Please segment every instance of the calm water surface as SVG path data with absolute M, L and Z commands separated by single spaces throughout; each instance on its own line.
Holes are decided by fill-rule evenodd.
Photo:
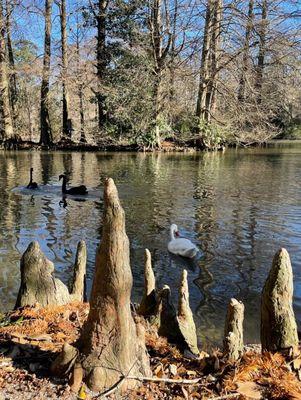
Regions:
M 7 310 L 14 306 L 19 284 L 19 262 L 21 255 L 32 240 L 38 240 L 47 257 L 54 262 L 57 276 L 67 283 L 72 273 L 72 266 L 77 243 L 81 239 L 86 239 L 88 247 L 88 278 L 90 287 L 93 274 L 95 253 L 101 236 L 101 220 L 103 205 L 100 197 L 103 177 L 112 176 L 117 184 L 126 213 L 126 225 L 131 245 L 131 263 L 134 279 L 133 300 L 138 301 L 142 295 L 143 275 L 143 254 L 146 247 L 152 252 L 154 268 L 159 286 L 167 284 L 171 287 L 175 302 L 177 297 L 176 289 L 182 269 L 187 268 L 189 276 L 190 301 L 196 320 L 200 341 L 215 345 L 221 341 L 227 302 L 234 296 L 244 302 L 246 307 L 245 337 L 248 342 L 258 341 L 260 319 L 259 310 L 261 289 L 271 264 L 272 257 L 279 247 L 286 247 L 290 253 L 295 276 L 295 313 L 300 324 L 301 317 L 301 144 L 267 149 L 228 150 L 224 153 L 209 153 L 194 155 L 176 154 L 72 153 L 0 152 L 0 310 Z M 169 227 L 171 223 L 177 223 L 183 236 L 188 237 L 202 249 L 204 257 L 192 262 L 172 256 L 168 253 L 166 245 L 169 239 Z M 65 171 L 69 171 L 72 185 L 85 183 L 91 189 L 88 201 L 76 201 L 67 198 L 67 207 L 62 207 L 58 176 Z M 35 181 L 50 185 L 44 190 L 32 194 L 15 188 L 27 184 L 30 165 L 35 168 Z

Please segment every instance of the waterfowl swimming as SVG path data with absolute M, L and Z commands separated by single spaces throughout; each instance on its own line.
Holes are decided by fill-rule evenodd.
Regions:
M 84 195 L 88 194 L 88 192 L 86 186 L 82 185 L 77 187 L 72 187 L 69 189 L 67 189 L 67 178 L 65 174 L 61 174 L 59 177 L 59 180 L 63 179 L 62 188 L 62 192 L 63 194 L 80 195 Z
M 179 235 L 178 228 L 176 224 L 172 224 L 170 228 L 170 235 L 171 239 L 169 243 L 168 244 L 168 250 L 172 253 L 176 255 L 179 255 L 184 257 L 191 258 L 195 257 L 199 250 L 189 239 L 179 237 Z
M 33 168 L 30 168 L 30 181 L 28 185 L 27 184 L 27 188 L 32 189 L 36 189 L 38 188 L 38 184 L 37 183 L 32 181 L 33 179 Z

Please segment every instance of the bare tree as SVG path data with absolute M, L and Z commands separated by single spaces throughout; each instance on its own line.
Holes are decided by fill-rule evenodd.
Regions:
M 268 19 L 267 21 L 268 13 L 268 4 L 267 0 L 262 0 L 261 9 L 261 19 L 259 29 L 259 44 L 258 57 L 257 64 L 256 79 L 255 85 L 257 90 L 257 99 L 258 103 L 261 103 L 262 99 L 263 76 L 265 64 L 266 48 L 267 33 Z
M 108 0 L 98 0 L 97 5 L 97 10 L 94 14 L 96 18 L 97 26 L 97 38 L 96 61 L 97 68 L 98 88 L 97 94 L 98 114 L 98 127 L 100 131 L 103 129 L 106 121 L 106 111 L 105 100 L 106 98 L 103 92 L 102 88 L 104 84 L 104 80 L 106 72 L 107 62 L 108 62 L 107 58 L 106 39 L 106 24 L 107 14 Z
M 12 114 L 12 118 L 15 126 L 17 114 L 17 75 L 15 70 L 15 66 L 14 55 L 11 37 L 11 15 L 13 11 L 13 7 L 11 5 L 10 0 L 6 0 L 6 38 L 8 55 L 9 65 L 9 88 L 10 102 Z
M 68 56 L 67 51 L 68 47 L 67 42 L 67 27 L 66 4 L 66 0 L 61 0 L 56 4 L 59 6 L 61 27 L 61 49 L 62 71 L 62 99 L 63 107 L 62 111 L 63 125 L 63 136 L 71 140 L 72 134 L 73 126 L 69 111 L 70 107 L 69 102 L 68 77 Z
M 2 0 L 0 0 L 0 108 L 2 120 L 1 129 L 1 136 L 4 141 L 11 139 L 14 135 L 10 106 L 9 97 L 9 85 L 7 71 L 6 47 L 5 34 L 5 24 L 3 12 L 3 4 Z
M 52 23 L 51 19 L 52 13 L 52 0 L 45 0 L 45 31 L 44 50 L 43 71 L 42 75 L 41 94 L 40 126 L 40 144 L 48 146 L 53 142 L 52 132 L 49 113 L 49 85 L 50 73 L 51 51 L 51 29 Z
M 154 118 L 154 125 L 156 137 L 156 143 L 159 148 L 161 145 L 160 125 L 163 105 L 162 102 L 162 76 L 167 64 L 167 56 L 168 56 L 172 40 L 172 35 L 170 31 L 169 10 L 169 6 L 166 0 L 164 2 L 161 0 L 152 0 L 149 6 L 149 26 L 151 38 L 152 55 L 154 64 L 153 71 L 154 77 L 153 96 Z M 164 21 L 163 20 L 162 11 L 165 10 Z
M 209 80 L 210 74 L 210 49 L 212 37 L 212 24 L 213 4 L 212 0 L 207 0 L 206 12 L 204 30 L 203 39 L 203 43 L 201 60 L 200 77 L 198 95 L 197 101 L 196 114 L 197 118 L 201 121 L 206 121 L 208 114 L 206 110 L 206 106 L 207 88 Z
M 249 0 L 248 11 L 248 16 L 246 24 L 245 33 L 245 38 L 243 50 L 242 68 L 240 80 L 239 85 L 238 96 L 238 100 L 242 103 L 245 99 L 245 91 L 247 75 L 249 68 L 250 61 L 250 57 L 249 53 L 251 44 L 251 37 L 254 26 L 254 0 Z

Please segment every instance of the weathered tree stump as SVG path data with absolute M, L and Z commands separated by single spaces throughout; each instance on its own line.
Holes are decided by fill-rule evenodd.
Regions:
M 293 298 L 293 274 L 289 254 L 283 247 L 275 254 L 270 272 L 266 281 L 262 292 L 261 307 L 261 336 L 262 350 L 267 350 L 273 352 L 282 351 L 286 351 L 291 349 L 295 350 L 298 345 L 298 340 L 297 327 L 292 304 Z
M 71 294 L 72 300 L 79 301 L 86 301 L 86 295 L 85 291 L 86 287 L 85 283 L 86 277 L 86 271 L 87 253 L 86 244 L 83 240 L 78 243 L 77 250 L 74 267 L 74 272 L 73 281 L 71 289 Z
M 179 293 L 178 311 L 177 320 L 179 325 L 179 329 L 182 335 L 185 346 L 184 347 L 195 356 L 199 356 L 199 351 L 197 343 L 197 338 L 196 327 L 194 321 L 192 312 L 189 303 L 189 291 L 187 277 L 187 271 L 183 269 L 181 283 Z
M 104 212 L 102 240 L 97 252 L 95 273 L 90 301 L 90 309 L 87 321 L 84 325 L 79 343 L 81 354 L 82 365 L 87 385 L 93 391 L 104 391 L 111 387 L 119 382 L 119 390 L 124 391 L 137 385 L 139 381 L 133 380 L 127 380 L 126 376 L 130 374 L 138 377 L 151 375 L 148 356 L 147 357 L 144 340 L 141 334 L 141 330 L 135 323 L 132 316 L 130 306 L 130 299 L 132 284 L 132 276 L 129 255 L 129 242 L 125 229 L 125 216 L 118 197 L 118 192 L 112 179 L 106 179 L 104 186 Z M 120 382 L 121 376 L 125 379 Z
M 244 347 L 243 338 L 243 331 L 244 309 L 244 304 L 233 298 L 232 298 L 229 303 L 226 317 L 224 335 L 224 355 L 230 360 L 238 360 L 242 356 Z
M 152 267 L 151 254 L 149 250 L 145 248 L 145 253 L 144 276 L 144 291 L 142 300 L 138 309 L 138 313 L 146 318 L 155 315 L 157 307 L 157 302 L 156 285 L 154 273 Z
M 33 305 L 37 303 L 44 307 L 51 305 L 62 305 L 70 302 L 70 296 L 67 287 L 58 279 L 53 276 L 54 266 L 52 262 L 46 258 L 37 242 L 31 242 L 21 259 L 20 265 L 21 273 L 21 283 L 15 307 L 16 308 L 28 305 Z
M 188 355 L 197 356 L 200 354 L 197 345 L 197 337 L 195 324 L 193 318 L 192 312 L 189 305 L 189 293 L 187 279 L 187 271 L 184 269 L 182 276 L 179 294 L 178 315 L 171 301 L 171 295 L 169 286 L 165 285 L 161 291 L 160 296 L 159 308 L 160 318 L 160 323 L 158 331 L 158 334 L 167 338 L 170 343 L 174 343 L 180 350 Z

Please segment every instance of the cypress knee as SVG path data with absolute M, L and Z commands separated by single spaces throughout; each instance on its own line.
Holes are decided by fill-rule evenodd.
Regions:
M 151 255 L 150 251 L 147 249 L 145 249 L 145 254 L 144 277 L 144 290 L 143 297 L 140 304 L 138 311 L 139 314 L 145 317 L 150 317 L 156 313 L 157 305 L 156 285 L 154 273 L 152 268 Z
M 189 291 L 187 277 L 187 271 L 183 270 L 179 294 L 178 313 L 177 318 L 179 326 L 180 331 L 183 337 L 184 344 L 185 350 L 190 351 L 193 355 L 198 356 L 199 352 L 197 344 L 197 338 L 196 327 L 194 321 L 192 312 L 189 303 Z
M 125 377 L 119 387 L 121 392 L 134 387 L 139 383 L 135 380 L 127 380 L 126 376 L 130 374 L 138 377 L 145 376 L 150 376 L 151 372 L 143 338 L 132 317 L 130 306 L 130 300 L 132 285 L 132 277 L 129 254 L 129 242 L 125 229 L 125 218 L 123 209 L 120 203 L 117 190 L 112 179 L 106 179 L 104 187 L 104 213 L 102 237 L 101 243 L 97 251 L 95 272 L 90 301 L 90 309 L 87 321 L 84 325 L 79 343 L 83 370 L 87 385 L 93 391 L 104 391 L 116 384 L 120 383 L 121 376 Z
M 73 282 L 71 290 L 71 294 L 72 300 L 79 301 L 86 301 L 86 295 L 85 291 L 86 285 L 85 286 L 86 274 L 86 269 L 87 253 L 86 244 L 83 240 L 78 243 L 76 257 L 74 267 L 74 273 Z
M 37 303 L 43 307 L 51 305 L 62 305 L 70 302 L 70 296 L 67 287 L 58 279 L 53 277 L 54 267 L 52 262 L 48 260 L 41 250 L 38 242 L 31 242 L 22 257 L 20 262 L 21 278 L 21 282 L 16 304 L 14 308 L 22 307 L 28 305 L 33 305 Z
M 242 356 L 244 344 L 243 341 L 243 329 L 244 311 L 244 307 L 243 303 L 233 298 L 229 302 L 225 324 L 224 339 L 224 353 L 226 357 L 230 360 L 238 360 Z
M 293 300 L 293 274 L 289 255 L 286 249 L 282 248 L 275 254 L 270 272 L 266 281 L 262 292 L 261 307 L 261 336 L 262 350 L 272 351 L 270 352 L 284 351 L 294 349 L 298 346 L 298 340 L 297 327 L 292 304 Z

